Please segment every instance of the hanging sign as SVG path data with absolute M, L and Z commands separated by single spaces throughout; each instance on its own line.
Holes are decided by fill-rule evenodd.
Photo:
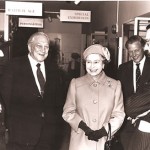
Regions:
M 87 11 L 73 10 L 60 10 L 60 21 L 75 22 L 91 22 L 91 11 Z
M 25 27 L 38 28 L 43 28 L 43 19 L 41 18 L 19 18 L 19 21 L 18 26 L 21 27 Z
M 42 16 L 42 3 L 32 2 L 18 2 L 10 1 L 6 1 L 5 4 L 5 13 L 8 15 L 14 15 L 29 16 Z

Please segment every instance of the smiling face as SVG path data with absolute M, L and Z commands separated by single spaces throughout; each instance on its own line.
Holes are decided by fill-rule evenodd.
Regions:
M 141 42 L 135 42 L 133 43 L 128 45 L 128 51 L 129 55 L 131 58 L 135 63 L 139 63 L 142 59 L 144 55 L 144 50 L 141 44 L 139 43 Z
M 42 35 L 38 35 L 34 37 L 32 41 L 32 43 L 31 41 L 28 45 L 29 53 L 33 59 L 37 61 L 37 62 L 41 62 L 45 60 L 47 58 L 49 49 L 49 42 L 46 36 Z
M 94 77 L 100 74 L 104 67 L 103 58 L 102 59 L 101 55 L 97 54 L 91 54 L 87 56 L 86 61 L 86 69 L 87 73 Z

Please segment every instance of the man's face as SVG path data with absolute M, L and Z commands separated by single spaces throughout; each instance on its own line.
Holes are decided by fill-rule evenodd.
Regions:
M 140 42 L 135 42 L 133 43 L 128 45 L 128 51 L 129 55 L 131 58 L 135 63 L 139 63 L 142 59 L 144 55 L 144 50 Z
M 33 42 L 28 45 L 29 51 L 29 53 L 33 59 L 34 59 L 38 62 L 42 62 L 43 61 L 47 58 L 49 49 L 49 43 L 46 37 L 42 35 L 38 35 L 40 36 L 36 36 Z

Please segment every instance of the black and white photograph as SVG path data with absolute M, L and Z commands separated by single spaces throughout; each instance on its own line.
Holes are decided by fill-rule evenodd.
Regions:
M 0 150 L 150 150 L 150 49 L 150 0 L 71 0 L 67 1 L 63 0 L 0 0 Z

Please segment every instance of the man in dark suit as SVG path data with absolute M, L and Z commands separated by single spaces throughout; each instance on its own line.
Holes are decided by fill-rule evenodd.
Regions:
M 127 108 L 126 104 L 128 100 L 128 98 L 138 91 L 138 90 L 140 91 L 145 83 L 150 80 L 150 59 L 145 56 L 144 53 L 145 40 L 143 39 L 139 36 L 131 36 L 128 40 L 125 45 L 128 51 L 129 56 L 131 59 L 131 60 L 127 62 L 120 65 L 118 71 L 118 78 L 121 82 L 124 96 L 125 110 L 125 112 Z M 124 150 L 127 150 L 130 139 L 131 136 L 132 138 L 133 133 L 135 130 L 135 128 L 129 119 L 127 118 L 124 123 L 122 128 L 120 131 L 121 140 L 124 147 Z M 141 72 L 137 80 L 136 78 L 136 72 L 137 68 L 139 69 L 138 72 Z M 137 67 L 138 65 L 139 67 L 139 68 Z
M 61 137 L 56 136 L 58 131 L 55 130 L 61 129 L 63 130 L 61 125 L 59 125 L 61 117 L 63 104 L 63 79 L 63 75 L 61 71 L 55 66 L 53 66 L 48 62 L 46 60 L 49 50 L 49 38 L 45 33 L 41 32 L 37 32 L 30 37 L 28 41 L 28 46 L 29 54 L 18 58 L 14 58 L 8 65 L 5 70 L 1 78 L 0 85 L 0 93 L 4 104 L 5 114 L 5 124 L 8 131 L 8 139 L 7 150 L 48 150 L 57 149 L 58 143 L 56 143 Z M 36 67 L 39 63 L 40 68 Z M 38 71 L 40 75 L 37 75 L 37 69 Z M 40 84 L 42 79 L 42 85 Z
M 145 83 L 146 84 L 142 86 L 141 90 L 134 94 L 130 97 L 128 99 L 126 103 L 125 104 L 126 110 L 126 114 L 130 119 L 130 120 L 135 128 L 135 130 L 133 133 L 129 143 L 128 150 L 149 150 L 150 148 L 150 141 L 149 143 L 150 135 L 150 81 L 149 81 Z

